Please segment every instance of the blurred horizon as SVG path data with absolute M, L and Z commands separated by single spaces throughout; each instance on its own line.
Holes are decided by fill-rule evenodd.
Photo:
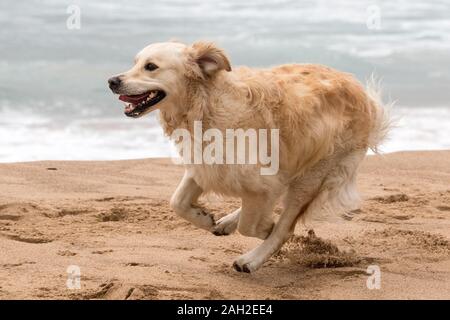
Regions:
M 450 149 L 450 75 L 447 70 L 450 66 L 450 1 L 438 0 L 426 3 L 417 0 L 375 1 L 342 0 L 333 2 L 281 0 L 221 1 L 178 0 L 162 1 L 129 0 L 124 4 L 117 4 L 104 0 L 30 0 L 25 2 L 5 1 L 0 2 L 0 103 L 0 162 L 43 160 L 104 160 L 170 156 L 171 143 L 165 138 L 154 113 L 139 120 L 128 119 L 123 114 L 123 108 L 107 87 L 107 77 L 130 68 L 135 53 L 150 43 L 176 39 L 188 43 L 203 39 L 214 41 L 228 52 L 233 66 L 267 67 L 287 63 L 320 63 L 351 73 L 363 82 L 373 73 L 382 80 L 386 101 L 395 100 L 394 116 L 401 118 L 383 150 L 387 152 L 406 150 Z M 71 4 L 80 8 L 81 29 L 67 29 L 66 22 L 70 15 L 67 10 Z

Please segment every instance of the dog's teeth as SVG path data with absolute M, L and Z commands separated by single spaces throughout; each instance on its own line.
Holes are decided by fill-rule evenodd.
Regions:
M 133 109 L 133 105 L 129 103 L 130 104 L 126 104 L 125 111 L 128 112 L 132 111 Z

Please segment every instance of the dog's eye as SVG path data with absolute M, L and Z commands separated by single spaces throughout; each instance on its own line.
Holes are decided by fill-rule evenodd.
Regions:
M 159 68 L 158 67 L 156 64 L 152 63 L 148 63 L 147 65 L 146 63 L 145 69 L 149 71 L 153 71 Z

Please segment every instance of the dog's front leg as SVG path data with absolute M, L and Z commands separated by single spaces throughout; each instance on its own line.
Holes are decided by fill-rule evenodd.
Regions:
M 212 232 L 215 223 L 213 215 L 207 212 L 203 209 L 194 205 L 197 200 L 203 191 L 200 187 L 194 180 L 192 176 L 187 169 L 181 181 L 171 199 L 170 205 L 175 212 L 180 216 L 189 221 L 198 227 Z

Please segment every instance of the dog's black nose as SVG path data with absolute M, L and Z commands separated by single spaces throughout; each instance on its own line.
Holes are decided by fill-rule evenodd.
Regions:
M 109 88 L 114 91 L 118 89 L 121 83 L 121 79 L 118 77 L 110 77 L 112 78 L 108 79 Z

